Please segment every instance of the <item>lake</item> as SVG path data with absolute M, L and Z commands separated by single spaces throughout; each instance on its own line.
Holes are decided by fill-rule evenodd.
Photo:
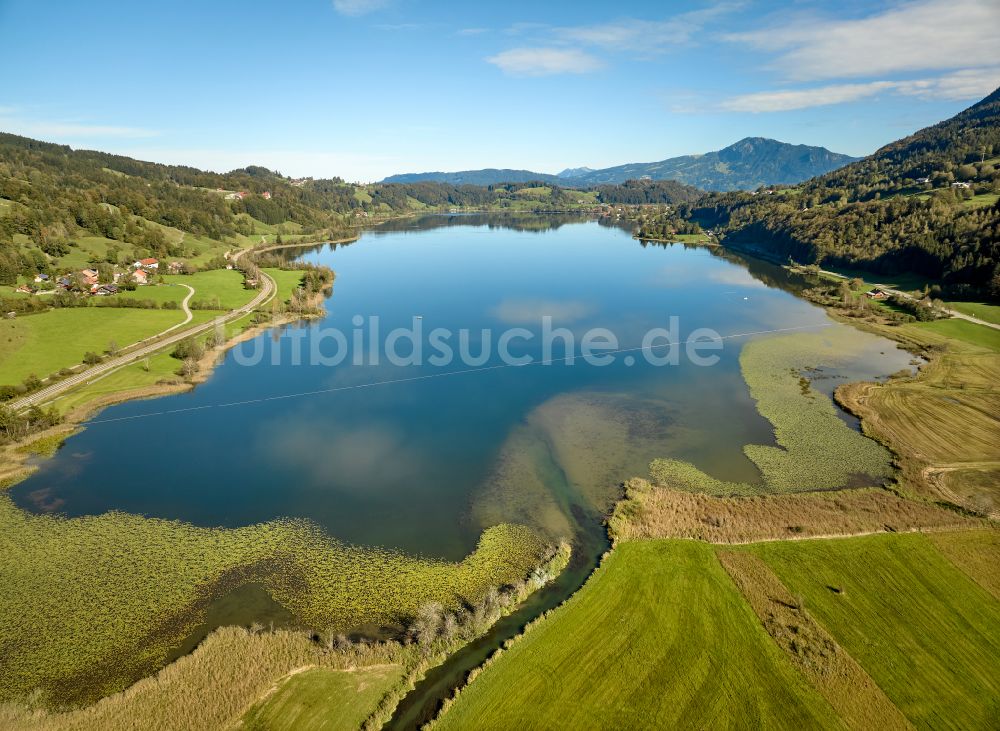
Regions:
M 209 526 L 237 527 L 282 517 L 308 518 L 345 542 L 389 547 L 421 555 L 457 560 L 471 551 L 483 527 L 501 521 L 529 522 L 552 535 L 574 533 L 608 506 L 623 479 L 642 474 L 653 457 L 684 458 L 719 479 L 755 481 L 760 475 L 742 451 L 743 444 L 774 444 L 772 426 L 756 412 L 739 368 L 740 349 L 753 338 L 788 328 L 820 329 L 832 323 L 821 309 L 794 295 L 803 284 L 775 266 L 706 247 L 643 245 L 622 229 L 574 217 L 430 216 L 371 230 L 350 246 L 318 246 L 296 254 L 337 271 L 324 318 L 272 330 L 230 352 L 208 381 L 189 393 L 114 406 L 102 412 L 11 493 L 18 506 L 35 512 L 54 511 L 72 517 L 115 510 Z M 648 330 L 671 326 L 683 342 L 704 327 L 722 336 L 715 365 L 698 365 L 683 354 L 676 365 L 653 365 L 639 349 Z M 906 366 L 911 357 L 885 340 L 858 333 L 866 347 L 847 367 L 823 371 L 827 394 L 847 374 L 853 379 L 881 377 Z M 542 316 L 573 338 L 576 355 L 586 334 L 602 327 L 615 336 L 619 350 L 607 366 L 566 359 L 565 339 L 557 340 L 545 365 Z M 421 330 L 422 363 L 394 366 L 383 353 L 377 362 L 353 362 L 399 326 Z M 439 328 L 451 333 L 468 332 L 467 346 L 477 363 L 429 363 L 429 334 Z M 511 356 L 532 358 L 532 365 L 506 364 L 498 352 L 500 336 L 512 328 L 525 328 L 508 341 Z M 334 366 L 337 337 L 362 344 Z M 396 353 L 413 357 L 412 341 L 400 337 Z

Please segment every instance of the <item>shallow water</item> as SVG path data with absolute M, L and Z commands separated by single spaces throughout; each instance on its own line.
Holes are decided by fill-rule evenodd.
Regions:
M 574 502 L 596 515 L 614 496 L 617 485 L 660 455 L 685 459 L 722 479 L 755 481 L 758 472 L 741 451 L 744 443 L 773 444 L 771 425 L 757 414 L 739 370 L 739 351 L 755 332 L 830 324 L 822 310 L 793 295 L 797 285 L 778 267 L 702 248 L 640 245 L 627 232 L 572 218 L 523 217 L 514 222 L 453 216 L 425 218 L 370 232 L 352 246 L 320 247 L 302 254 L 307 260 L 330 265 L 338 275 L 323 320 L 274 330 L 230 353 L 208 382 L 190 393 L 110 407 L 11 493 L 21 508 L 77 516 L 118 510 L 212 526 L 239 526 L 281 517 L 308 517 L 342 540 L 455 560 L 469 553 L 484 525 L 531 515 L 538 500 L 548 501 L 551 533 L 574 527 L 566 506 Z M 622 348 L 639 347 L 644 333 L 677 315 L 682 340 L 698 328 L 712 328 L 725 338 L 717 365 L 650 366 L 637 352 L 632 366 L 621 353 L 608 367 L 559 361 L 566 353 L 557 343 L 552 364 L 470 371 L 458 361 L 446 366 L 373 364 L 309 365 L 311 348 L 332 354 L 325 330 L 338 327 L 351 343 L 357 318 L 378 316 L 381 333 L 416 323 L 426 334 L 439 327 L 472 332 L 471 353 L 479 354 L 483 328 L 492 330 L 494 349 L 484 366 L 499 365 L 495 338 L 508 327 L 525 327 L 537 336 L 529 342 L 516 341 L 511 350 L 540 359 L 541 316 L 547 314 L 578 339 L 591 327 L 609 328 Z M 824 372 L 829 383 L 888 374 L 906 365 L 910 357 L 886 341 L 858 333 L 873 343 L 847 372 Z M 552 465 L 540 464 L 530 445 L 541 443 Z M 553 473 L 570 485 L 559 496 Z M 254 365 L 240 364 L 255 352 L 263 359 Z

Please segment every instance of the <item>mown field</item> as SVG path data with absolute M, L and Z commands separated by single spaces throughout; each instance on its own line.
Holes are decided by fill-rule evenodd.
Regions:
M 712 728 L 727 727 L 832 728 L 838 725 L 832 709 L 798 674 L 764 630 L 718 562 L 711 545 L 680 541 L 650 541 L 620 544 L 581 591 L 530 630 L 476 677 L 434 727 L 440 729 L 495 728 Z
M 439 716 L 434 728 L 597 728 L 838 727 L 869 728 L 877 718 L 881 728 L 914 726 L 934 728 L 994 728 L 1000 705 L 1000 601 L 946 558 L 925 535 L 909 534 L 762 543 L 731 550 L 690 541 L 660 540 L 619 543 L 585 587 L 488 663 Z M 750 553 L 762 560 L 783 583 L 753 598 L 757 612 L 719 563 L 720 550 Z M 964 547 L 997 546 L 994 530 L 942 535 Z M 997 577 L 1000 567 L 981 563 L 979 569 Z M 760 588 L 758 580 L 747 583 L 744 590 Z
M 843 540 L 761 544 L 752 548 L 772 569 L 793 594 L 800 595 L 807 610 L 868 673 L 912 723 L 922 728 L 995 728 L 1000 712 L 1000 603 L 941 554 L 926 536 L 912 535 L 862 537 Z
M 900 483 L 906 491 L 946 500 L 983 513 L 994 514 L 1000 509 L 1000 409 L 1000 354 L 985 345 L 994 331 L 982 326 L 956 320 L 947 320 L 930 323 L 916 323 L 894 328 L 894 334 L 930 349 L 931 360 L 915 378 L 894 379 L 883 385 L 851 384 L 841 387 L 837 392 L 851 410 L 863 416 L 866 431 L 888 445 L 904 460 Z M 962 333 L 975 332 L 973 339 L 953 336 L 956 329 Z

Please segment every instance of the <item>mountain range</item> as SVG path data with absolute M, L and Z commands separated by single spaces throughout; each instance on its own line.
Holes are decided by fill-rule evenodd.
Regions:
M 488 169 L 453 172 L 431 172 L 393 175 L 385 179 L 384 183 L 404 183 L 431 181 L 455 184 L 490 185 L 504 182 L 517 183 L 536 181 L 568 187 L 589 187 L 602 184 L 616 184 L 635 179 L 674 180 L 706 190 L 717 191 L 752 190 L 761 186 L 795 184 L 836 169 L 858 159 L 819 147 L 803 145 L 794 145 L 767 138 L 747 137 L 721 150 L 698 155 L 687 155 L 649 163 L 632 163 L 603 169 L 569 168 L 555 175 L 512 169 Z

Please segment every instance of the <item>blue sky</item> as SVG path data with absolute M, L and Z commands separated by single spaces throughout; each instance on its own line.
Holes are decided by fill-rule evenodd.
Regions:
M 288 174 L 370 181 L 398 172 L 508 166 L 550 172 L 577 166 L 600 167 L 718 149 L 746 136 L 765 136 L 859 155 L 955 113 L 1000 86 L 1000 0 L 915 0 L 911 2 L 788 2 L 421 2 L 417 0 L 327 0 L 147 3 L 143 2 L 0 0 L 0 69 L 0 130 L 148 159 L 225 170 L 256 162 Z

